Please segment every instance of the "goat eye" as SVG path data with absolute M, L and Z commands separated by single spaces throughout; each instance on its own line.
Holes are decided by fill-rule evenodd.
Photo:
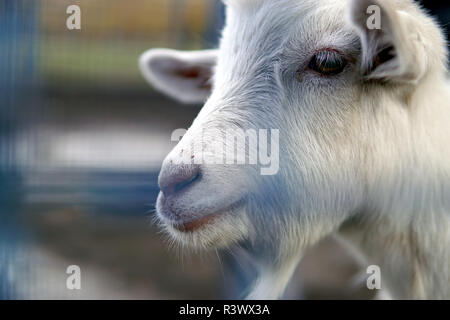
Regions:
M 344 69 L 347 64 L 347 62 L 345 58 L 337 52 L 332 50 L 324 50 L 320 51 L 314 55 L 309 64 L 309 68 L 323 75 L 329 76 L 330 75 L 335 75 L 341 73 Z

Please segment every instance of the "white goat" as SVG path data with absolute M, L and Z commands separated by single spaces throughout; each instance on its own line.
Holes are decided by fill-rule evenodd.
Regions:
M 158 89 L 185 103 L 206 102 L 190 129 L 164 161 L 159 180 L 161 191 L 157 204 L 158 216 L 169 233 L 181 243 L 196 247 L 222 247 L 237 244 L 245 248 L 258 267 L 259 277 L 248 298 L 277 298 L 281 296 L 304 251 L 329 234 L 337 233 L 364 253 L 368 264 L 380 265 L 383 284 L 394 298 L 450 298 L 450 94 L 446 64 L 447 52 L 442 33 L 433 20 L 411 0 L 228 0 L 226 23 L 218 50 L 183 52 L 161 49 L 150 50 L 142 55 L 139 65 L 146 79 Z M 219 165 L 175 165 L 192 142 L 202 138 L 206 150 L 223 141 L 221 136 L 204 133 L 204 129 L 225 130 L 229 128 L 254 129 L 279 129 L 280 171 L 274 176 L 261 176 L 255 166 Z M 370 15 L 366 9 L 373 4 L 380 8 L 381 29 L 370 29 L 367 24 Z

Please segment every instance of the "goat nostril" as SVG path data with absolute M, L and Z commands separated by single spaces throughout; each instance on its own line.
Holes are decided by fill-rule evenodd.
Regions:
M 166 167 L 165 167 L 160 176 L 159 181 L 160 188 L 165 196 L 171 195 L 182 191 L 190 186 L 200 179 L 201 175 L 200 167 L 196 166 L 173 166 L 172 164 Z
M 174 192 L 176 193 L 184 189 L 195 182 L 200 178 L 200 172 L 196 172 L 198 173 L 190 179 L 186 181 L 176 184 L 174 188 Z

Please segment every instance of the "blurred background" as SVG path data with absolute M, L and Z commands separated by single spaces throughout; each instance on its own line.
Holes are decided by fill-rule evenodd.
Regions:
M 0 299 L 194 299 L 239 298 L 239 294 L 252 279 L 251 266 L 238 254 L 189 254 L 170 247 L 167 240 L 152 223 L 154 205 L 158 191 L 157 176 L 163 158 L 174 146 L 169 137 L 175 128 L 187 128 L 202 106 L 182 106 L 153 91 L 142 78 L 137 67 L 139 54 L 152 47 L 166 47 L 184 50 L 216 47 L 224 18 L 224 9 L 219 0 L 77 0 L 0 0 Z M 362 299 L 371 297 L 374 293 L 355 284 L 361 275 L 356 263 L 334 239 L 327 239 L 307 254 L 287 291 L 285 298 L 321 298 Z M 82 290 L 67 290 L 66 284 L 68 265 L 78 265 L 81 269 Z M 78 5 L 81 9 L 81 30 L 67 30 L 68 5 Z M 444 26 L 450 21 L 450 7 L 423 1 Z

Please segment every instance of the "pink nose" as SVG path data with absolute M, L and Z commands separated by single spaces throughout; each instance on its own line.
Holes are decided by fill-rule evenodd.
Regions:
M 163 165 L 159 178 L 159 186 L 162 192 L 166 197 L 180 192 L 187 189 L 195 183 L 200 179 L 200 166 L 192 164 L 184 164 L 176 165 L 172 164 Z

